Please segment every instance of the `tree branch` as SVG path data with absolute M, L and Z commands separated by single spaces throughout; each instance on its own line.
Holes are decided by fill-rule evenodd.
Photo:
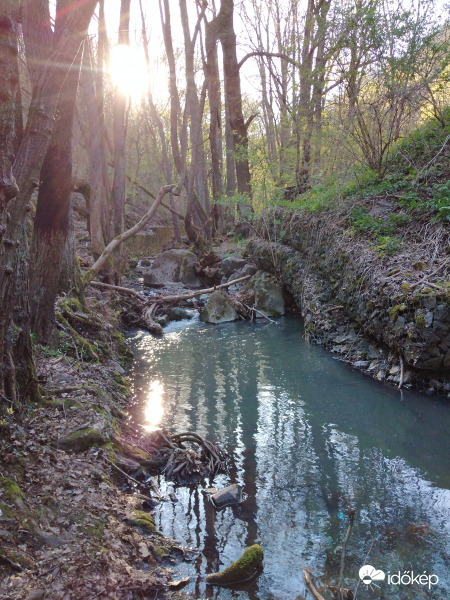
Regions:
M 106 247 L 98 259 L 91 268 L 87 270 L 83 277 L 82 286 L 87 287 L 107 261 L 115 249 L 121 245 L 125 241 L 141 230 L 149 221 L 154 215 L 157 209 L 165 195 L 170 192 L 175 195 L 180 195 L 180 191 L 179 187 L 173 184 L 169 184 L 162 187 L 152 205 L 146 214 L 131 228 L 114 238 Z
M 287 55 L 280 53 L 276 53 L 264 51 L 255 51 L 250 53 L 249 53 L 243 57 L 237 66 L 239 70 L 248 59 L 257 56 L 261 56 L 273 58 L 280 58 L 287 61 L 295 67 L 300 68 L 299 63 Z

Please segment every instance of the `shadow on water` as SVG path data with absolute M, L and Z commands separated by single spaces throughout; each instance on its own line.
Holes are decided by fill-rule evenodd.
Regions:
M 300 570 L 308 565 L 328 583 L 336 585 L 339 573 L 340 549 L 347 525 L 345 515 L 349 505 L 358 510 L 347 552 L 345 586 L 355 589 L 359 567 L 367 561 L 388 574 L 405 570 L 438 574 L 439 584 L 433 587 L 380 585 L 380 589 L 359 585 L 358 598 L 425 598 L 442 599 L 450 597 L 447 559 L 450 522 L 449 415 L 447 404 L 439 399 L 393 389 L 353 371 L 319 347 L 304 343 L 301 322 L 285 317 L 277 325 L 240 323 L 208 327 L 195 321 L 170 324 L 163 339 L 155 339 L 138 330 L 130 339 L 136 357 L 133 374 L 135 397 L 129 416 L 135 423 L 166 427 L 172 431 L 192 430 L 216 440 L 230 451 L 232 457 L 228 476 L 219 476 L 212 484 L 219 488 L 235 481 L 244 487 L 245 501 L 240 505 L 217 513 L 200 487 L 178 487 L 160 481 L 163 490 L 176 493 L 178 503 L 161 503 L 155 516 L 161 532 L 199 550 L 197 561 L 180 566 L 180 574 L 192 576 L 187 592 L 198 598 L 247 598 L 264 600 L 302 598 L 306 592 Z M 239 588 L 216 588 L 205 584 L 204 575 L 227 566 L 241 555 L 245 546 L 260 542 L 265 552 L 263 575 Z M 152 390 L 162 389 L 157 408 Z

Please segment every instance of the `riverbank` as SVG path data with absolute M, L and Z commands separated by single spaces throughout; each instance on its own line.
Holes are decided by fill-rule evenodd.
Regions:
M 127 477 L 119 472 L 116 466 L 125 449 L 117 447 L 117 437 L 129 394 L 129 385 L 123 375 L 132 355 L 123 340 L 115 314 L 117 307 L 110 295 L 91 290 L 84 306 L 74 300 L 66 300 L 59 308 L 59 320 L 63 323 L 58 350 L 36 347 L 37 369 L 43 395 L 42 404 L 24 405 L 17 411 L 11 410 L 1 421 L 0 472 L 0 597 L 10 600 L 121 598 L 164 597 L 164 592 L 170 589 L 172 555 L 183 556 L 183 551 L 175 542 L 160 535 L 150 514 L 143 511 L 146 507 L 145 489 L 140 487 L 141 495 L 131 494 Z

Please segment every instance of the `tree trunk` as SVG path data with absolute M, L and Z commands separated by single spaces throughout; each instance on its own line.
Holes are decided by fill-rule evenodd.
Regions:
M 40 181 L 34 226 L 32 249 L 32 268 L 30 272 L 30 290 L 31 328 L 37 335 L 38 343 L 48 344 L 56 332 L 55 302 L 59 289 L 60 276 L 69 229 L 69 216 L 72 188 L 72 132 L 82 50 L 77 39 L 72 48 L 68 49 L 64 64 L 69 64 L 75 52 L 69 72 L 60 68 L 55 75 L 54 84 L 59 93 L 56 111 L 56 118 L 50 143 L 40 173 Z M 57 14 L 55 35 L 59 35 L 59 29 L 65 25 L 60 21 L 66 18 Z
M 212 195 L 214 203 L 213 211 L 214 225 L 216 231 L 222 234 L 224 226 L 224 208 L 222 203 L 223 191 L 223 181 L 222 172 L 223 168 L 222 149 L 221 114 L 221 104 L 220 81 L 217 50 L 217 42 L 218 40 L 216 28 L 213 22 L 206 22 L 205 29 L 206 69 L 210 115 L 210 125 L 209 129 L 211 158 L 212 178 Z
M 98 77 L 96 87 L 94 81 L 92 55 L 87 41 L 83 59 L 83 67 L 80 80 L 83 102 L 86 108 L 86 112 L 81 119 L 81 124 L 86 123 L 86 127 L 82 127 L 82 132 L 87 151 L 89 170 L 89 184 L 88 197 L 84 194 L 89 214 L 89 230 L 92 252 L 95 260 L 100 256 L 110 235 L 109 227 L 107 161 L 107 152 L 103 114 L 102 88 L 98 89 Z
M 28 251 L 26 229 L 27 206 L 34 188 L 39 180 L 40 170 L 50 141 L 57 98 L 55 94 L 55 81 L 61 64 L 66 64 L 69 49 L 83 38 L 96 5 L 96 0 L 87 0 L 70 11 L 60 36 L 55 36 L 52 52 L 42 65 L 42 69 L 34 87 L 26 126 L 16 153 L 8 156 L 9 161 L 13 157 L 13 173 L 19 190 L 13 201 L 11 197 L 11 186 L 0 182 L 0 196 L 3 200 L 0 206 L 0 223 L 5 225 L 1 238 L 0 259 L 0 391 L 13 401 L 38 396 L 38 388 L 34 374 L 29 332 L 28 263 Z M 7 85 L 0 96 L 2 128 L 11 136 L 14 130 L 3 115 L 3 110 L 11 100 L 13 91 L 19 80 L 16 64 L 17 59 L 18 25 L 15 2 L 3 2 L 0 9 L 0 26 L 5 33 L 0 36 L 0 60 L 7 68 L 0 71 Z M 26 3 L 23 8 L 25 31 L 29 8 L 34 3 Z M 6 161 L 0 150 L 2 180 Z M 4 200 L 8 195 L 10 200 L 7 206 Z M 70 65 L 75 55 L 75 51 L 71 56 Z
M 147 94 L 151 117 L 158 131 L 160 139 L 163 158 L 164 168 L 166 176 L 166 182 L 169 184 L 172 179 L 172 169 L 170 162 L 163 123 L 157 111 L 153 101 L 150 85 L 150 59 L 148 45 L 148 40 L 144 13 L 142 4 L 142 0 L 139 0 L 139 4 L 140 8 L 142 25 L 142 33 L 146 63 L 149 79 Z M 174 229 L 176 243 L 181 241 L 181 235 L 177 216 L 172 211 L 172 222 Z M 176 208 L 173 194 L 169 193 L 169 201 L 171 209 L 175 212 Z
M 233 136 L 235 152 L 234 151 L 237 182 L 237 188 L 241 198 L 238 208 L 241 217 L 248 219 L 251 215 L 251 183 L 248 154 L 248 145 L 247 126 L 244 120 L 242 108 L 242 100 L 239 68 L 236 49 L 236 36 L 233 23 L 234 0 L 222 0 L 219 13 L 216 18 L 218 31 L 223 53 L 225 88 L 225 93 L 228 102 L 229 118 L 230 126 Z

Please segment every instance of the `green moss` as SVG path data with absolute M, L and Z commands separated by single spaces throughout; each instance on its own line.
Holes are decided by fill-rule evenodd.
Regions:
M 391 320 L 393 321 L 397 318 L 398 314 L 403 312 L 407 310 L 407 306 L 404 304 L 400 304 L 402 305 L 397 305 L 393 307 L 389 310 L 389 315 Z
M 1 519 L 13 519 L 15 515 L 15 510 L 11 508 L 11 507 L 4 503 L 0 502 L 0 505 Z
M 152 533 L 156 532 L 156 526 L 153 517 L 144 511 L 133 511 L 132 517 L 128 521 L 129 524 L 137 527 L 141 529 L 145 533 Z
M 99 540 L 103 537 L 103 533 L 105 528 L 105 523 L 98 519 L 93 519 L 94 523 L 90 525 L 85 526 L 83 529 L 86 534 Z
M 421 311 L 417 311 L 415 317 L 415 322 L 417 326 L 420 330 L 424 330 L 426 325 L 425 320 L 424 313 Z
M 220 572 L 207 575 L 206 579 L 208 583 L 220 585 L 226 585 L 244 582 L 254 576 L 255 573 L 261 568 L 264 555 L 263 549 L 258 544 L 254 544 L 245 550 L 242 556 L 229 567 Z
M 411 286 L 408 282 L 403 282 L 401 286 L 401 289 L 403 294 L 406 295 L 410 292 Z
M 69 433 L 60 443 L 60 447 L 66 450 L 71 450 L 75 452 L 82 452 L 94 446 L 103 446 L 107 441 L 105 437 L 97 430 L 92 428 L 86 427 Z
M 18 485 L 12 480 L 5 477 L 0 477 L 0 487 L 3 491 L 3 497 L 6 501 L 13 502 L 18 500 L 22 501 L 24 493 Z

